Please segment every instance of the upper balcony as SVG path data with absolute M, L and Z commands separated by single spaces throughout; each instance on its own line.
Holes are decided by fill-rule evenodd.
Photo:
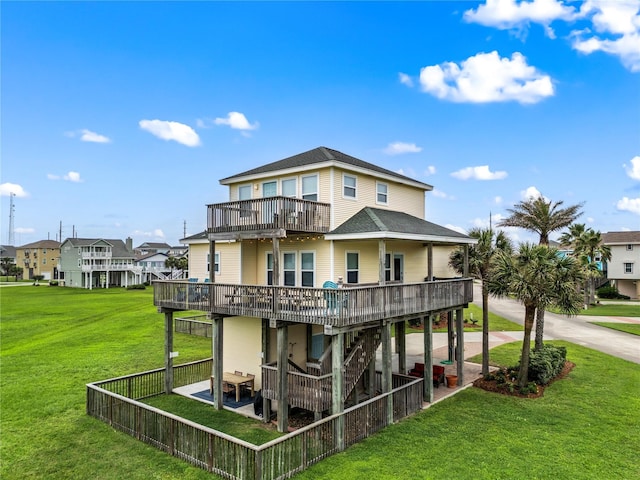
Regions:
M 112 250 L 93 250 L 91 251 L 82 251 L 82 259 L 108 259 L 112 258 Z
M 241 316 L 266 318 L 274 320 L 339 327 L 363 324 L 384 319 L 406 316 L 420 316 L 441 311 L 462 308 L 473 301 L 473 279 L 458 279 L 406 284 L 363 286 L 335 289 L 300 287 L 268 286 L 189 282 L 185 281 L 154 281 L 154 305 L 173 310 L 198 310 L 221 316 Z
M 327 233 L 330 228 L 330 204 L 294 198 L 277 196 L 257 199 L 235 201 L 208 205 L 207 224 L 209 238 L 213 240 L 221 240 L 261 236 L 285 236 L 286 231 L 313 233 Z

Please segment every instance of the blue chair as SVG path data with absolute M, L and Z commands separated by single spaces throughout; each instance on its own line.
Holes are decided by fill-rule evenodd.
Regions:
M 338 292 L 325 291 L 323 295 L 327 305 L 327 314 L 333 313 L 341 307 L 340 303 L 338 299 Z M 337 290 L 338 286 L 335 282 L 331 281 L 324 281 L 322 288 L 326 289 L 330 289 Z

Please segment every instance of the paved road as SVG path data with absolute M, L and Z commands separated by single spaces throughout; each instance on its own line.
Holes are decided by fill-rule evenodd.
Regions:
M 569 317 L 548 312 L 545 315 L 545 339 L 561 339 L 584 346 L 621 358 L 640 364 L 640 337 L 595 325 L 589 322 L 598 321 L 619 321 L 631 323 L 640 323 L 640 317 L 604 317 L 582 316 Z M 498 299 L 490 296 L 489 303 L 490 311 L 516 323 L 522 325 L 524 318 L 524 308 L 519 302 L 509 299 Z M 474 283 L 474 304 L 481 306 L 482 302 L 480 284 Z

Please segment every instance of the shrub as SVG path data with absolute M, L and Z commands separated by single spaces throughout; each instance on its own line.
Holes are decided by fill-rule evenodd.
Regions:
M 51 281 L 49 282 L 49 286 L 58 286 L 59 284 L 57 280 L 55 281 Z
M 628 300 L 630 297 L 619 293 L 616 287 L 611 286 L 608 286 L 597 289 L 597 297 L 604 299 L 624 299 Z
M 127 290 L 142 290 L 146 289 L 146 286 L 143 284 L 134 284 L 126 287 Z
M 530 358 L 529 371 L 529 381 L 542 385 L 546 385 L 561 372 L 566 361 L 566 348 L 552 345 L 544 345 L 541 351 L 533 351 Z

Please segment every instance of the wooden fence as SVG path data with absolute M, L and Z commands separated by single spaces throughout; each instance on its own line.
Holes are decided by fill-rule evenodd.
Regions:
M 422 380 L 404 376 L 394 376 L 394 387 L 392 391 L 369 400 L 267 443 L 257 446 L 137 401 L 142 398 L 163 393 L 164 369 L 87 384 L 87 414 L 107 423 L 112 427 L 198 467 L 226 478 L 242 480 L 273 480 L 286 479 L 331 455 L 366 438 L 387 426 L 388 395 L 393 397 L 393 420 L 397 421 L 420 410 L 422 406 Z M 174 367 L 174 379 L 178 382 L 194 383 L 208 377 L 211 367 L 211 358 L 203 361 Z M 342 440 L 337 438 L 336 431 L 344 423 L 344 436 Z
M 176 317 L 174 320 L 174 325 L 175 332 L 188 334 L 208 338 L 212 338 L 212 321 L 207 319 L 207 315 L 196 315 L 198 316 L 184 317 Z

